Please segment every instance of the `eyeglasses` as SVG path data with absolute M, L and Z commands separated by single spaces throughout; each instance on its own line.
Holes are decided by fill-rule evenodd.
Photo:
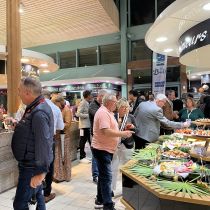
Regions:
M 118 102 L 115 100 L 109 100 L 112 102 L 116 104 Z

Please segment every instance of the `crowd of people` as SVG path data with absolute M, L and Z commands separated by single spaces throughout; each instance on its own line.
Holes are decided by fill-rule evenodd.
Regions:
M 148 143 L 156 141 L 160 134 L 168 134 L 173 133 L 174 129 L 192 126 L 191 121 L 208 116 L 209 96 L 204 97 L 202 101 L 197 106 L 191 94 L 187 97 L 185 103 L 175 97 L 175 91 L 171 90 L 165 94 L 149 95 L 147 99 L 135 90 L 129 90 L 128 99 L 124 98 L 117 99 L 115 94 L 100 89 L 94 99 L 90 90 L 83 91 L 83 99 L 78 105 L 75 115 L 79 121 L 80 136 L 79 143 L 79 155 L 80 163 L 92 163 L 92 177 L 93 181 L 97 186 L 95 205 L 95 209 L 114 210 L 115 208 L 112 200 L 116 186 L 119 168 L 120 165 L 128 161 L 131 157 L 134 149 L 140 149 L 145 147 Z M 40 82 L 34 78 L 27 77 L 22 78 L 18 89 L 22 104 L 17 114 L 12 143 L 12 150 L 15 157 L 18 162 L 19 172 L 19 177 L 14 204 L 14 210 L 21 210 L 29 209 L 28 206 L 34 195 L 37 201 L 37 210 L 46 210 L 45 204 L 56 197 L 55 193 L 52 193 L 52 181 L 58 182 L 71 181 L 71 156 L 70 145 L 71 143 L 70 132 L 71 123 L 73 118 L 71 109 L 61 94 L 52 94 L 46 90 L 42 90 Z M 92 159 L 86 157 L 85 145 L 87 141 L 89 145 L 92 153 Z M 43 182 L 45 186 L 43 190 Z

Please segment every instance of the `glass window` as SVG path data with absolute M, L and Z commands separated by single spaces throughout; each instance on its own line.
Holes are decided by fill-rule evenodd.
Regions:
M 53 57 L 53 59 L 56 64 L 56 53 L 52 53 L 54 54 L 48 54 L 48 57 L 49 55 L 52 59 Z
M 180 81 L 180 66 L 174 66 L 172 67 L 167 67 L 166 81 L 169 82 L 173 82 Z
M 97 65 L 97 48 L 95 47 L 91 47 L 93 48 L 88 48 L 80 49 L 79 52 L 79 66 L 81 67 L 88 66 L 92 66 Z
M 130 0 L 131 25 L 132 26 L 140 25 L 145 24 L 151 23 L 154 22 L 155 18 L 155 0 Z
M 0 60 L 0 74 L 5 74 L 5 61 L 4 60 Z
M 134 80 L 134 84 L 143 84 L 150 83 L 152 82 L 151 75 L 151 69 L 143 69 L 139 70 L 134 70 L 132 73 Z
M 100 46 L 100 52 L 101 64 L 107 64 L 116 63 L 120 63 L 121 59 L 120 56 L 121 56 L 120 52 L 121 52 L 120 48 L 120 44 L 118 42 L 117 44 L 113 44 L 109 45 Z
M 172 3 L 176 0 L 157 0 L 157 13 L 158 15 L 164 10 Z
M 76 51 L 71 51 L 67 52 L 61 52 L 59 53 L 60 59 L 60 67 L 61 69 L 66 68 L 72 68 L 76 67 Z
M 151 59 L 152 53 L 152 52 L 146 45 L 144 40 L 136 40 L 138 41 L 133 41 L 132 44 L 132 60 L 140 60 Z

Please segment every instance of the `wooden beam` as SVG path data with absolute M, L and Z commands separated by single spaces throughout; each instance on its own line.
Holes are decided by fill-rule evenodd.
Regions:
M 18 86 L 20 81 L 21 75 L 21 48 L 20 27 L 20 15 L 19 10 L 20 0 L 8 0 L 10 1 L 6 1 L 6 5 L 7 31 L 7 41 L 6 52 L 8 53 L 7 58 L 7 102 L 8 114 L 12 116 L 16 113 L 19 105 Z

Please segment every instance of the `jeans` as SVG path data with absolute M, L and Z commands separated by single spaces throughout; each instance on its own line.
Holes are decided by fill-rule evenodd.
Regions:
M 31 179 L 34 175 L 34 168 L 32 167 L 25 167 L 19 164 L 19 175 L 18 184 L 17 186 L 15 198 L 13 204 L 14 210 L 29 210 L 29 208 L 28 204 L 32 197 L 35 192 L 36 196 L 37 202 L 37 208 L 38 206 L 39 210 L 46 210 L 46 208 L 43 194 L 42 193 L 42 185 L 37 187 L 36 189 L 30 187 L 30 183 Z
M 106 151 L 94 149 L 93 147 L 92 152 L 93 150 L 93 154 L 97 161 L 99 173 L 98 179 L 97 190 L 97 200 L 102 203 L 103 203 L 104 207 L 104 209 L 113 209 L 112 194 L 111 184 L 112 182 L 112 173 L 111 166 L 112 162 L 113 154 L 110 153 Z
M 45 180 L 44 195 L 45 196 L 47 197 L 48 196 L 51 194 L 52 187 L 52 183 L 54 170 L 54 166 L 55 150 L 55 144 L 53 144 L 53 160 L 51 164 L 50 163 L 49 171 L 46 175 Z
M 80 159 L 82 159 L 86 157 L 85 149 L 85 145 L 87 141 L 88 141 L 91 146 L 90 137 L 90 128 L 83 128 L 83 132 L 84 130 L 83 136 L 80 136 L 80 145 L 79 143 L 80 151 Z
M 93 178 L 97 178 L 99 174 L 97 162 L 96 158 L 93 156 L 92 157 L 92 176 Z

